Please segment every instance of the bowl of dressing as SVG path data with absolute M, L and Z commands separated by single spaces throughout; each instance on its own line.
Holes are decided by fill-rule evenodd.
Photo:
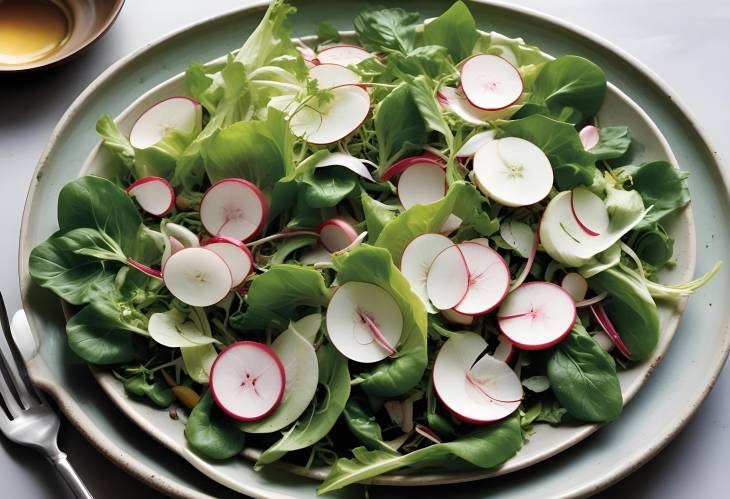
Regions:
M 113 23 L 122 7 L 124 0 L 0 0 L 0 72 L 15 72 L 49 66 L 68 59 L 101 37 Z

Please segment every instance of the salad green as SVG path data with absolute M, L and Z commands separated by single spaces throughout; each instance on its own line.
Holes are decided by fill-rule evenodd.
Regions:
M 188 409 L 183 432 L 191 449 L 210 460 L 231 459 L 246 446 L 261 449 L 257 470 L 284 458 L 303 467 L 332 466 L 320 494 L 403 468 L 494 468 L 516 455 L 538 424 L 606 423 L 618 418 L 624 405 L 617 373 L 651 357 L 661 335 L 657 302 L 681 300 L 708 281 L 719 268 L 692 282 L 672 286 L 656 283 L 657 271 L 672 265 L 673 241 L 667 225 L 690 201 L 686 174 L 664 159 L 635 165 L 629 128 L 599 125 L 596 117 L 608 88 L 605 73 L 592 62 L 572 54 L 553 59 L 521 40 L 479 31 L 466 5 L 460 0 L 436 19 L 423 22 L 418 13 L 396 8 L 366 10 L 355 17 L 352 46 L 330 23 L 320 24 L 313 47 L 291 39 L 286 20 L 296 11 L 283 0 L 273 0 L 261 23 L 241 48 L 219 63 L 191 65 L 186 74 L 187 94 L 155 104 L 128 130 L 121 130 L 109 115 L 96 124 L 116 172 L 107 179 L 87 174 L 63 187 L 58 200 L 58 231 L 30 253 L 30 277 L 76 309 L 66 328 L 70 350 L 87 362 L 110 366 L 129 394 L 163 408 L 175 404 Z M 487 349 L 482 355 L 462 350 L 471 345 Z M 343 352 L 363 351 L 355 360 Z

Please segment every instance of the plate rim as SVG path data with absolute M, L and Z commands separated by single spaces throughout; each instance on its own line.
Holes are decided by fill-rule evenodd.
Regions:
M 163 43 L 168 42 L 192 29 L 199 28 L 206 24 L 220 22 L 246 11 L 252 13 L 265 7 L 268 1 L 256 0 L 250 5 L 238 8 L 189 24 L 160 37 L 123 57 L 103 71 L 72 103 L 55 126 L 50 139 L 41 155 L 30 183 L 21 221 L 19 248 L 19 274 L 23 304 L 28 303 L 28 291 L 30 280 L 28 273 L 27 258 L 30 248 L 27 226 L 39 178 L 61 132 L 76 115 L 79 108 L 86 98 L 134 59 Z M 629 53 L 600 36 L 586 29 L 557 17 L 531 8 L 513 4 L 500 0 L 473 0 L 478 3 L 513 12 L 559 28 L 586 39 L 625 62 L 654 85 L 668 97 L 698 138 L 700 146 L 714 160 L 713 169 L 721 179 L 725 200 L 730 199 L 730 172 L 726 172 L 719 154 L 713 148 L 702 125 L 696 120 L 686 104 L 658 75 Z M 698 398 L 683 411 L 677 424 L 658 438 L 648 447 L 629 456 L 610 472 L 585 484 L 577 485 L 565 493 L 566 497 L 598 492 L 623 478 L 651 459 L 673 439 L 683 429 L 713 388 L 725 362 L 719 362 L 710 372 L 709 382 L 698 392 Z M 200 497 L 200 493 L 166 478 L 157 476 L 154 469 L 132 458 L 130 460 L 146 471 L 143 476 L 133 472 L 117 455 L 130 457 L 119 447 L 111 443 L 104 455 L 114 456 L 111 461 L 159 490 L 162 485 L 170 494 L 174 488 L 183 497 Z M 38 381 L 57 398 L 65 398 L 70 404 L 61 407 L 77 429 L 99 447 L 90 435 L 94 433 L 103 436 L 98 429 L 82 428 L 74 417 L 84 413 L 61 386 L 45 382 L 40 375 Z M 725 340 L 720 357 L 726 360 L 730 349 L 730 342 L 725 334 Z M 730 330 L 730 313 L 725 313 L 724 334 Z

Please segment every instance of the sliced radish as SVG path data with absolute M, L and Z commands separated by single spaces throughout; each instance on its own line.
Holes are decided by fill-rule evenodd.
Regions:
M 270 433 L 278 431 L 296 421 L 311 403 L 317 387 L 319 371 L 316 352 L 311 344 L 294 329 L 289 328 L 277 336 L 271 346 L 284 368 L 285 374 L 285 386 L 283 395 L 280 403 L 273 412 L 258 421 L 242 423 L 238 428 L 248 433 Z
M 460 89 L 442 86 L 437 93 L 437 97 L 441 106 L 452 112 L 468 123 L 475 125 L 486 125 L 498 119 L 508 119 L 520 109 L 521 105 L 517 104 L 512 105 L 499 110 L 482 110 L 472 105 L 465 97 Z
M 343 355 L 356 362 L 367 363 L 378 362 L 395 353 L 403 328 L 403 318 L 399 307 L 391 295 L 380 287 L 370 283 L 350 281 L 340 286 L 335 292 L 328 306 L 326 317 L 327 332 L 332 343 Z
M 473 106 L 485 110 L 497 110 L 505 108 L 516 102 L 521 96 L 523 89 L 523 83 L 519 71 L 505 59 L 493 54 L 477 54 L 466 60 L 461 66 L 461 88 L 465 96 Z
M 196 247 L 200 245 L 198 236 L 186 227 L 178 224 L 168 222 L 161 226 L 161 232 L 165 235 L 174 238 L 184 247 Z
M 164 243 L 164 248 L 161 260 L 161 268 L 165 269 L 164 268 L 167 261 L 171 255 L 179 251 L 185 247 L 177 238 L 169 236 L 165 236 Z
M 452 245 L 441 251 L 434 260 L 428 273 L 426 285 L 427 294 L 433 306 L 440 310 L 452 309 L 463 300 L 468 290 L 469 284 L 469 270 L 461 250 L 458 245 Z
M 503 205 L 511 207 L 528 206 L 539 202 L 547 196 L 552 188 L 553 182 L 553 172 L 550 162 L 542 150 L 530 142 L 520 138 L 508 137 L 502 139 L 491 141 L 479 149 L 474 157 L 473 164 L 475 182 L 484 194 Z
M 477 424 L 493 422 L 504 418 L 515 411 L 520 405 L 523 395 L 522 386 L 515 372 L 504 362 L 489 355 L 479 356 L 487 347 L 486 341 L 479 335 L 472 333 L 460 333 L 449 338 L 443 345 L 437 355 L 433 368 L 433 385 L 436 393 L 443 404 L 459 419 Z
M 228 293 L 232 286 L 232 276 L 228 266 L 218 254 L 206 248 L 185 248 L 172 255 L 166 263 L 163 275 L 164 282 L 169 291 L 177 298 L 188 305 L 202 307 L 213 305 L 223 299 Z
M 441 313 L 449 322 L 460 325 L 465 326 L 469 326 L 473 324 L 474 319 L 474 315 L 469 315 L 463 314 L 458 312 L 453 309 L 449 309 L 445 310 L 442 310 Z
M 503 300 L 509 290 L 510 280 L 510 272 L 503 258 L 494 250 L 477 243 L 466 242 L 458 245 L 468 268 L 469 276 L 468 288 L 465 297 L 453 308 L 456 312 L 467 315 L 477 315 L 489 312 Z
M 315 313 L 306 316 L 298 320 L 291 323 L 289 327 L 293 329 L 311 344 L 313 344 L 321 328 L 322 322 L 322 313 Z
M 411 167 L 417 165 L 427 165 L 429 164 L 445 170 L 445 164 L 441 159 L 429 154 L 420 155 L 404 158 L 392 164 L 381 176 L 381 181 L 385 182 L 397 175 L 402 173 Z
M 476 134 L 469 138 L 461 147 L 457 152 L 455 156 L 458 158 L 470 158 L 474 156 L 479 149 L 488 143 L 494 140 L 495 131 L 491 130 L 487 130 Z
M 589 150 L 595 147 L 599 142 L 600 138 L 599 133 L 599 129 L 592 125 L 587 125 L 580 130 L 579 135 L 580 140 L 585 150 Z
M 498 338 L 498 343 L 493 354 L 495 358 L 502 361 L 506 363 L 510 363 L 514 357 L 517 352 L 517 349 L 512 343 L 504 334 L 500 334 Z
M 187 97 L 178 96 L 165 99 L 148 108 L 136 121 L 131 128 L 129 139 L 132 146 L 139 149 L 145 149 L 159 142 L 171 130 L 178 130 L 184 132 L 192 132 L 200 128 L 202 117 L 202 108 L 198 102 Z
M 320 224 L 318 231 L 320 235 L 320 242 L 327 250 L 333 253 L 342 250 L 347 247 L 358 238 L 358 233 L 351 224 L 342 219 L 334 218 L 326 220 Z
M 245 244 L 238 240 L 224 236 L 216 236 L 203 243 L 203 247 L 212 250 L 221 257 L 228 266 L 232 277 L 232 287 L 238 287 L 251 272 L 253 268 L 253 256 L 248 248 Z
M 397 187 L 398 196 L 404 208 L 408 209 L 418 204 L 429 204 L 441 200 L 446 194 L 447 186 L 445 170 L 441 164 L 431 162 L 411 163 L 400 175 Z M 461 225 L 462 220 L 454 215 L 449 215 L 441 230 L 445 234 L 451 233 Z
M 127 189 L 128 194 L 135 198 L 142 209 L 148 213 L 160 217 L 170 212 L 174 206 L 175 202 L 175 194 L 173 189 L 169 182 L 165 179 L 160 177 L 151 176 L 142 178 L 132 183 Z
M 241 421 L 251 421 L 263 418 L 273 412 L 281 402 L 286 383 L 284 366 L 275 352 L 269 347 L 260 343 L 249 341 L 239 341 L 225 348 L 217 357 L 211 368 L 209 385 L 215 402 L 228 416 Z
M 367 160 L 360 159 L 345 153 L 336 152 L 329 154 L 320 160 L 315 166 L 315 168 L 320 168 L 334 166 L 341 166 L 346 168 L 360 176 L 368 180 L 373 182 L 375 181 L 372 176 L 366 165 L 377 167 L 375 164 Z
M 258 187 L 249 181 L 238 178 L 227 178 L 219 181 L 208 189 L 202 199 L 200 207 L 200 216 L 202 224 L 211 235 L 224 236 L 245 241 L 258 234 L 266 220 L 268 213 L 268 207 L 265 197 Z
M 625 344 L 610 320 L 601 303 L 597 303 L 590 306 L 590 309 L 596 321 L 611 340 L 622 355 L 628 359 L 632 359 L 632 353 Z
M 572 297 L 576 303 L 584 300 L 588 290 L 588 283 L 581 275 L 575 272 L 570 272 L 565 275 L 561 281 L 561 285 Z
M 577 223 L 584 232 L 590 236 L 599 236 L 605 231 L 609 224 L 609 216 L 602 199 L 585 187 L 578 187 L 571 191 L 570 196 L 571 212 Z
M 421 300 L 429 313 L 435 313 L 436 311 L 431 304 L 428 297 L 427 288 L 427 279 L 430 268 L 436 257 L 440 253 L 448 247 L 453 245 L 452 241 L 448 238 L 440 234 L 429 233 L 420 235 L 413 239 L 405 248 L 401 257 L 400 266 L 401 272 L 408 281 L 412 290 Z
M 338 64 L 343 66 L 356 65 L 369 58 L 373 57 L 373 54 L 360 47 L 352 45 L 336 45 L 322 50 L 317 54 L 317 58 L 320 64 Z
M 302 56 L 305 61 L 312 64 L 316 63 L 317 59 L 317 55 L 315 51 L 311 48 L 301 43 L 296 47 Z
M 472 239 L 469 242 L 480 244 L 488 248 L 490 248 L 490 243 L 488 239 L 483 237 Z
M 604 331 L 597 331 L 592 337 L 593 339 L 604 351 L 609 352 L 613 350 L 615 346 L 614 342 L 611 339 Z
M 573 300 L 569 293 L 559 286 L 546 282 L 530 282 L 522 285 L 510 293 L 500 306 L 497 318 L 500 329 L 513 344 L 520 348 L 528 350 L 535 350 L 548 348 L 560 342 L 568 335 L 576 320 L 576 308 Z
M 367 91 L 356 85 L 344 85 L 331 89 L 332 98 L 326 104 L 314 103 L 309 106 L 304 106 L 290 118 L 290 127 L 293 134 L 306 140 L 310 143 L 318 145 L 324 145 L 336 142 L 348 136 L 360 127 L 367 117 L 370 109 L 370 98 Z
M 162 279 L 162 272 L 158 270 L 154 269 L 131 258 L 128 258 L 127 261 L 129 265 L 149 276 L 158 279 Z
M 442 442 L 441 438 L 439 437 L 437 433 L 430 428 L 421 424 L 416 424 L 415 429 L 416 433 L 437 444 Z
M 328 63 L 316 65 L 309 69 L 309 77 L 317 82 L 320 89 L 328 89 L 344 85 L 357 84 L 361 81 L 359 75 L 347 67 L 337 64 Z

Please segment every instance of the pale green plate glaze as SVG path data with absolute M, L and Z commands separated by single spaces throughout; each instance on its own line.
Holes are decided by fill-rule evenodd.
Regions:
M 42 337 L 39 355 L 29 363 L 33 379 L 55 396 L 68 416 L 104 453 L 139 478 L 171 494 L 193 496 L 204 493 L 220 496 L 224 492 L 190 471 L 190 466 L 134 428 L 101 393 L 85 366 L 66 349 L 61 311 L 52 296 L 28 284 L 26 259 L 30 249 L 56 229 L 55 200 L 62 185 L 76 176 L 82 163 L 98 140 L 93 131 L 96 118 L 105 111 L 116 115 L 146 91 L 183 70 L 189 61 L 208 61 L 232 49 L 254 28 L 263 10 L 249 9 L 203 23 L 178 33 L 113 66 L 85 91 L 62 119 L 39 166 L 38 177 L 31 186 L 23 222 L 20 247 L 20 270 L 24 301 L 33 330 Z M 712 307 L 712 297 L 727 296 L 729 281 L 726 269 L 690 301 L 680 328 L 657 374 L 647 381 L 639 396 L 630 404 L 620 419 L 583 443 L 525 471 L 477 483 L 447 486 L 449 494 L 461 497 L 515 497 L 583 495 L 600 489 L 624 476 L 650 458 L 679 431 L 712 386 L 730 347 L 725 311 L 719 302 Z M 690 183 L 697 226 L 697 270 L 702 273 L 726 254 L 730 243 L 727 188 L 719 166 L 699 132 L 665 87 L 636 63 L 602 41 L 556 21 L 516 8 L 491 3 L 470 4 L 480 27 L 522 37 L 551 54 L 576 53 L 590 58 L 606 70 L 610 80 L 647 111 L 670 143 L 680 166 L 692 173 Z M 315 482 L 272 470 L 264 474 L 245 473 L 238 488 L 256 496 L 312 496 Z M 331 2 L 308 1 L 295 20 L 295 35 L 309 34 L 319 20 L 328 19 L 342 29 L 350 29 L 352 16 L 368 3 L 353 0 L 334 10 Z M 426 18 L 439 14 L 450 2 L 420 1 L 417 8 Z M 417 492 L 426 497 L 442 495 L 445 487 L 430 487 Z M 399 489 L 375 488 L 371 496 L 395 496 Z M 702 342 L 689 337 L 702 334 Z M 350 492 L 359 496 L 357 487 Z

